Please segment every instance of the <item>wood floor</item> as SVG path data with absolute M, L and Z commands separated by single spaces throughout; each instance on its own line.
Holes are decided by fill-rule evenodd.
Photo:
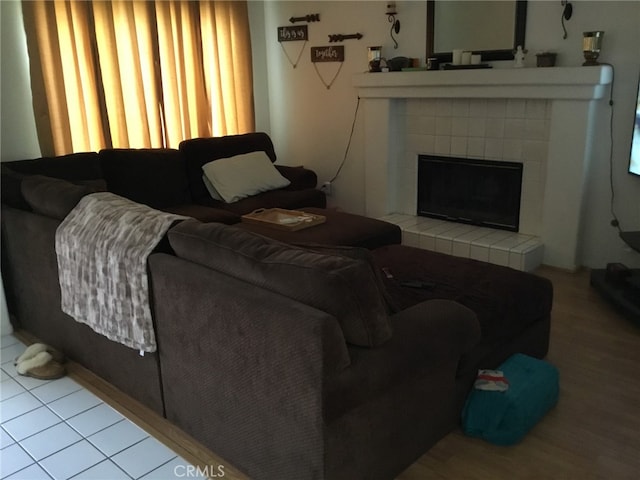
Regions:
M 516 446 L 498 447 L 478 439 L 466 437 L 459 431 L 453 432 L 442 440 L 401 475 L 397 480 L 438 479 L 467 479 L 471 480 L 558 479 L 640 479 L 640 327 L 619 316 L 589 285 L 588 271 L 574 274 L 543 268 L 538 273 L 551 279 L 554 285 L 554 305 L 552 315 L 551 344 L 547 360 L 559 367 L 561 391 L 558 405 Z
M 496 480 L 543 479 L 640 479 L 640 327 L 619 316 L 589 285 L 588 272 L 573 274 L 542 267 L 538 273 L 551 279 L 554 285 L 554 301 L 550 352 L 547 359 L 559 368 L 561 388 L 559 404 L 527 436 L 520 444 L 510 447 L 497 447 L 481 440 L 466 437 L 459 431 L 452 432 L 399 476 L 397 480 L 442 479 Z M 244 478 L 238 471 L 161 418 L 117 391 L 80 367 L 74 367 L 71 375 L 188 460 L 202 467 L 224 463 L 226 478 L 232 480 Z

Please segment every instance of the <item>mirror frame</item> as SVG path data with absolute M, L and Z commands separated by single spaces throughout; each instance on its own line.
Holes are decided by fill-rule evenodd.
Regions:
M 486 50 L 474 50 L 473 53 L 482 55 L 482 61 L 513 60 L 515 50 L 519 44 L 525 49 L 525 38 L 527 7 L 527 0 L 516 0 L 516 5 L 514 35 L 514 44 L 512 49 Z M 434 48 L 435 0 L 427 0 L 427 5 L 426 24 L 427 28 L 426 51 L 426 58 L 436 57 L 441 64 L 452 61 L 452 52 L 434 52 Z

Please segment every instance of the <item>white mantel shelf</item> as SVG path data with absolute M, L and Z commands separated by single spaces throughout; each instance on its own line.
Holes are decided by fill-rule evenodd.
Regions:
M 506 69 L 505 68 L 374 73 L 362 73 L 353 75 L 353 84 L 358 90 L 358 95 L 362 98 L 534 98 L 573 100 L 603 99 L 613 75 L 611 66 L 606 65 L 587 67 L 557 67 Z

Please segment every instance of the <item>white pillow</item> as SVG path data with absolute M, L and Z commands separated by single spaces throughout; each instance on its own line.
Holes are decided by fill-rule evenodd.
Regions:
M 288 186 L 291 182 L 281 175 L 264 151 L 258 151 L 232 157 L 215 160 L 206 164 L 202 167 L 204 174 L 220 197 L 227 203 L 232 203 L 244 198 L 263 192 Z
M 207 177 L 208 176 L 204 175 L 202 177 L 203 183 L 204 183 L 207 190 L 212 198 L 219 201 L 224 201 L 213 185 Z

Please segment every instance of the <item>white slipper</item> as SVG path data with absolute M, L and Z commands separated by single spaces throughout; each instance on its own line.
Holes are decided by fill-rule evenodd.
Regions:
M 54 360 L 60 363 L 64 363 L 66 359 L 63 353 L 59 351 L 48 345 L 41 343 L 35 343 L 26 348 L 26 349 L 21 355 L 14 360 L 14 365 L 34 357 L 38 354 L 45 351 L 51 354 Z
M 35 343 L 26 348 L 26 349 L 20 356 L 15 359 L 14 365 L 20 364 L 19 363 L 32 358 L 38 354 L 47 350 L 47 345 L 40 343 Z
M 54 360 L 51 354 L 45 351 L 41 351 L 31 358 L 19 362 L 17 366 L 17 372 L 21 375 L 43 380 L 56 379 L 61 377 L 66 374 L 65 368 L 61 364 Z

